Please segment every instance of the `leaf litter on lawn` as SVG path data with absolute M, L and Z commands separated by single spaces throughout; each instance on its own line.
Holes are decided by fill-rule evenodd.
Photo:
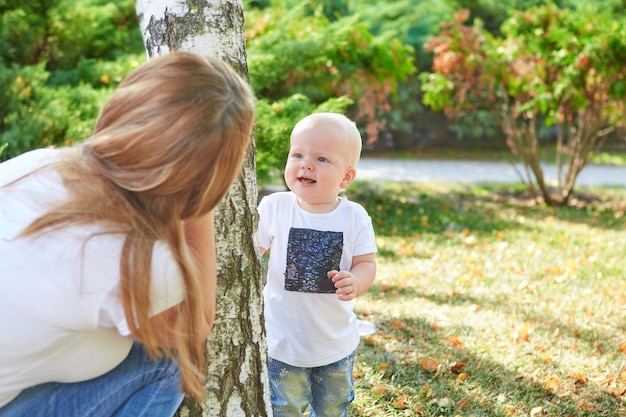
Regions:
M 625 415 L 626 364 L 626 301 L 624 217 L 625 190 L 597 188 L 585 190 L 585 196 L 569 207 L 545 207 L 530 204 L 498 185 L 482 185 L 474 196 L 471 186 L 454 184 L 378 183 L 352 185 L 351 199 L 364 205 L 373 219 L 377 235 L 379 272 L 374 284 L 355 304 L 360 318 L 377 324 L 377 332 L 362 339 L 355 368 L 356 398 L 350 416 L 599 416 Z

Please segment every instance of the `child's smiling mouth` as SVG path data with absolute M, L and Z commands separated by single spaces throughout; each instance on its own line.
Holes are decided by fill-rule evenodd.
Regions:
M 299 177 L 297 181 L 305 184 L 312 184 L 316 182 L 315 180 L 305 177 Z

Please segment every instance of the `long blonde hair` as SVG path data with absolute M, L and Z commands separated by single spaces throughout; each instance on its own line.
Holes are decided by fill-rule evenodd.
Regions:
M 174 331 L 176 352 L 182 376 L 184 391 L 200 400 L 204 395 L 203 385 L 205 357 L 203 340 L 200 335 L 205 301 L 200 299 L 200 278 L 185 240 L 182 220 L 200 216 L 212 210 L 225 195 L 240 169 L 244 153 L 248 145 L 254 110 L 253 96 L 248 85 L 226 63 L 214 58 L 205 58 L 194 54 L 178 52 L 152 59 L 135 70 L 125 79 L 102 110 L 92 136 L 77 147 L 66 150 L 62 159 L 51 167 L 60 174 L 69 193 L 69 199 L 33 222 L 21 235 L 26 235 L 79 224 L 103 224 L 109 232 L 126 234 L 120 264 L 120 285 L 125 314 L 133 336 L 144 344 L 149 353 L 155 356 L 163 354 L 164 347 L 157 345 L 155 336 L 159 330 L 150 320 L 150 290 L 152 249 L 157 240 L 165 242 L 169 247 L 180 270 L 185 289 L 185 300 L 177 306 L 178 318 Z

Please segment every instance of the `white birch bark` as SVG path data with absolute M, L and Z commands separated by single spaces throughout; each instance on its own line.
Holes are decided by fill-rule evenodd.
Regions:
M 207 396 L 203 405 L 186 398 L 178 413 L 180 417 L 220 416 L 235 417 L 266 416 L 271 415 L 267 369 L 266 344 L 263 326 L 261 263 L 256 248 L 257 206 L 257 190 L 255 169 L 254 148 L 253 143 L 244 162 L 243 172 L 234 183 L 225 199 L 216 209 L 216 231 L 218 278 L 216 320 L 212 335 L 207 343 L 208 370 L 205 389 Z M 247 80 L 247 73 L 243 13 L 241 0 L 137 0 L 136 7 L 148 57 L 166 54 L 173 50 L 181 50 L 218 57 L 229 63 Z

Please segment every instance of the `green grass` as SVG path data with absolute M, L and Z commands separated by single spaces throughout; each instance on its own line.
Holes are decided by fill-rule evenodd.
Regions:
M 595 164 L 602 165 L 626 166 L 626 155 L 622 152 L 600 152 L 598 153 L 592 153 L 590 156 L 590 162 Z
M 358 318 L 376 323 L 378 332 L 364 338 L 358 350 L 355 371 L 356 399 L 351 409 L 351 417 L 382 416 L 626 416 L 626 369 L 626 287 L 625 230 L 626 190 L 619 188 L 580 188 L 572 207 L 536 207 L 525 194 L 523 187 L 514 185 L 472 185 L 437 183 L 379 183 L 357 182 L 350 187 L 348 196 L 366 207 L 373 219 L 377 234 L 379 272 L 375 284 L 356 301 Z

